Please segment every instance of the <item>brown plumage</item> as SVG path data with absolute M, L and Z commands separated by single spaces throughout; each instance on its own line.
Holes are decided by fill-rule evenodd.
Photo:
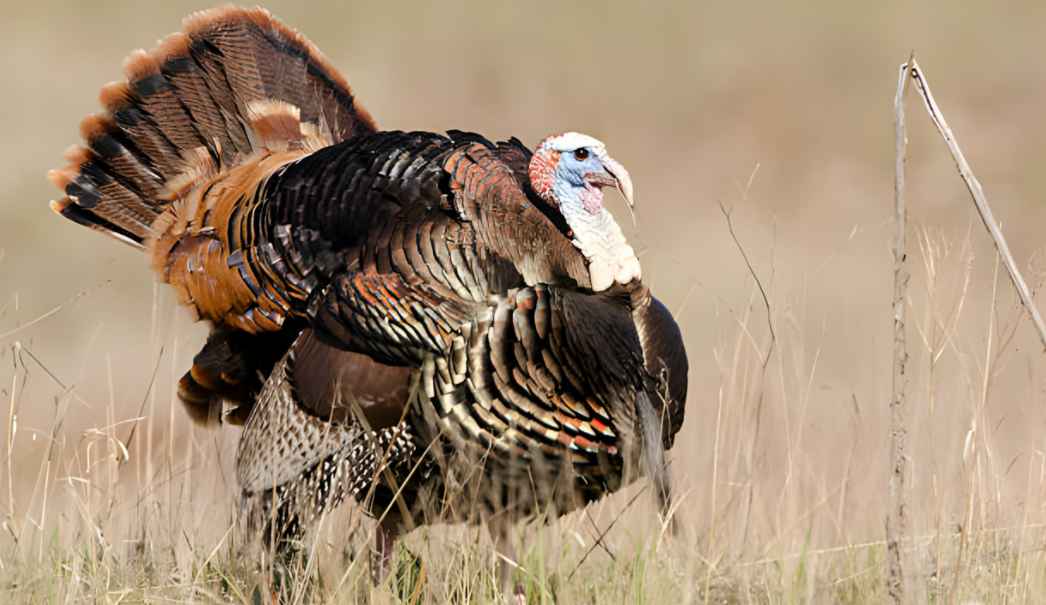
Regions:
M 380 132 L 339 75 L 310 43 L 260 9 L 223 8 L 194 14 L 153 52 L 136 51 L 124 66 L 127 80 L 102 89 L 103 114 L 83 120 L 84 145 L 68 153 L 69 166 L 50 175 L 66 196 L 51 205 L 62 215 L 147 251 L 158 277 L 176 289 L 182 303 L 213 326 L 212 335 L 180 383 L 180 394 L 195 419 L 219 418 L 224 401 L 237 405 L 228 419 L 247 422 L 236 461 L 248 517 L 283 540 L 299 537 L 313 518 L 350 495 L 363 500 L 391 532 L 439 519 L 507 522 L 548 511 L 563 513 L 612 491 L 641 472 L 653 474 L 668 501 L 664 456 L 683 420 L 687 366 L 681 336 L 671 316 L 638 279 L 638 264 L 613 221 L 605 239 L 598 230 L 579 238 L 568 207 L 550 189 L 564 144 L 589 144 L 610 172 L 589 177 L 588 148 L 574 154 L 587 213 L 599 213 L 600 186 L 616 181 L 631 203 L 631 180 L 595 139 L 571 133 L 547 140 L 556 149 L 541 157 L 542 195 L 531 186 L 531 152 L 515 139 L 496 143 L 471 133 Z M 595 263 L 606 260 L 599 277 L 612 285 L 594 288 Z

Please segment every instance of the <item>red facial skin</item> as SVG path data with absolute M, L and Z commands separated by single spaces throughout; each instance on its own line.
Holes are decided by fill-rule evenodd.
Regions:
M 529 169 L 529 175 L 532 187 L 540 197 L 554 206 L 559 207 L 552 190 L 555 177 L 556 167 L 559 161 L 560 152 L 543 149 L 536 152 L 531 161 Z

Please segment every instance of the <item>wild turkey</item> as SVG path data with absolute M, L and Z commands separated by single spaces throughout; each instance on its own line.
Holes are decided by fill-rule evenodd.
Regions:
M 437 519 L 505 524 L 542 513 L 561 514 L 613 491 L 643 471 L 653 476 L 666 503 L 669 487 L 663 458 L 683 420 L 687 363 L 678 325 L 640 280 L 640 264 L 603 202 L 602 187 L 617 186 L 631 205 L 632 180 L 598 140 L 575 132 L 549 136 L 532 153 L 516 139 L 495 143 L 473 133 L 380 132 L 342 78 L 311 43 L 260 9 L 223 8 L 196 13 L 152 52 L 137 51 L 125 63 L 127 80 L 102 88 L 103 114 L 87 117 L 80 128 L 87 145 L 68 152 L 69 166 L 50 175 L 66 196 L 51 205 L 58 213 L 147 252 L 160 279 L 173 286 L 196 316 L 211 323 L 213 333 L 181 383 L 181 395 L 195 419 L 220 418 L 223 400 L 238 405 L 226 418 L 246 422 L 236 464 L 247 517 L 283 544 L 301 536 L 315 517 L 353 495 L 380 519 L 379 543 L 386 548 L 400 531 Z

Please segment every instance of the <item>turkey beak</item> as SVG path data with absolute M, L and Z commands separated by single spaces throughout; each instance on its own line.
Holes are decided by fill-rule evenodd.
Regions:
M 613 178 L 615 185 L 627 202 L 634 226 L 637 226 L 634 197 L 634 187 L 630 176 L 627 170 L 618 162 L 608 156 L 600 158 L 604 168 Z

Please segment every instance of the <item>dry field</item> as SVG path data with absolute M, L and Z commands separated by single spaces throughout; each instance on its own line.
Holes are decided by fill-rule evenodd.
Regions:
M 601 137 L 638 183 L 639 227 L 628 235 L 642 253 L 645 277 L 682 325 L 691 362 L 688 418 L 671 456 L 683 533 L 663 537 L 643 482 L 558 522 L 519 528 L 521 570 L 530 603 L 883 603 L 891 360 L 893 100 L 897 66 L 914 47 L 1026 273 L 1036 289 L 1046 281 L 1042 228 L 1046 225 L 1046 3 L 1012 2 L 755 3 L 743 0 L 719 5 L 555 2 L 271 3 L 268 8 L 313 39 L 347 75 L 360 99 L 386 128 L 441 130 L 463 128 L 534 144 L 547 133 L 573 128 Z M 96 110 L 96 89 L 117 76 L 123 56 L 175 29 L 184 14 L 206 4 L 61 3 L 5 1 L 0 28 L 5 93 L 0 98 L 0 413 L 0 602 L 252 602 L 266 574 L 260 558 L 242 555 L 236 532 L 232 459 L 238 431 L 193 428 L 175 400 L 174 385 L 206 333 L 152 279 L 141 255 L 51 215 L 45 203 L 55 195 L 43 176 L 75 139 L 80 117 Z M 910 243 L 910 534 L 904 544 L 915 602 L 1046 602 L 1046 361 L 947 154 L 920 107 L 910 104 Z M 327 521 L 314 545 L 318 567 L 307 598 L 319 602 L 490 602 L 494 558 L 484 532 L 456 527 L 417 531 L 406 540 L 399 585 L 370 589 L 366 576 L 367 521 L 347 508 Z M 769 295 L 770 315 L 729 232 L 722 204 Z

